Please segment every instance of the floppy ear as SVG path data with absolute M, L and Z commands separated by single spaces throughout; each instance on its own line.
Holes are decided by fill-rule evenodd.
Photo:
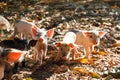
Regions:
M 61 45 L 61 43 L 59 42 L 54 44 L 58 47 L 62 46 Z
M 54 28 L 47 31 L 47 36 L 48 38 L 52 38 L 54 34 Z
M 37 34 L 37 27 L 35 26 L 32 27 L 32 32 L 34 36 Z
M 100 38 L 102 38 L 106 33 L 107 32 L 101 31 L 99 33 Z
M 19 60 L 22 54 L 22 52 L 11 52 L 6 56 L 8 57 L 6 57 L 8 62 L 13 63 Z
M 86 35 L 86 37 L 90 36 L 90 32 L 86 31 L 87 32 L 82 32 L 85 37 Z
M 75 47 L 74 44 L 70 43 L 69 46 L 70 48 L 74 48 Z

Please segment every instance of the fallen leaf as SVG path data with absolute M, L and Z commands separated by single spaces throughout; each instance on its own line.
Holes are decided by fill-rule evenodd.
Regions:
M 119 6 L 115 5 L 110 7 L 112 8 L 113 9 L 114 9 L 118 7 Z
M 93 52 L 92 50 L 92 54 L 99 54 L 95 49 Z
M 88 73 L 92 76 L 90 77 L 96 78 L 100 78 L 100 75 L 98 73 L 94 72 L 90 72 Z
M 92 53 L 92 54 L 97 55 L 98 54 L 103 56 L 107 53 L 102 51 L 97 52 L 95 49 Z
M 113 76 L 109 75 L 110 76 L 107 76 L 105 80 L 109 80 L 113 79 Z
M 111 67 L 112 66 L 116 65 L 116 63 L 112 60 L 111 59 L 109 63 Z
M 74 60 L 76 61 L 83 64 L 88 64 L 89 62 L 88 58 L 82 58 Z
M 103 55 L 106 55 L 106 52 L 100 51 L 99 53 L 98 51 L 99 55 L 105 56 Z
M 34 80 L 31 78 L 27 78 L 24 80 Z
M 6 7 L 7 5 L 7 3 L 3 2 L 1 3 L 2 7 Z
M 89 72 L 83 68 L 79 67 L 74 67 L 72 70 L 74 74 L 79 73 L 81 73 L 83 75 L 87 75 Z
M 94 62 L 95 60 L 96 62 L 97 58 L 90 58 L 89 61 L 90 64 L 94 66 L 95 65 Z
M 120 46 L 120 43 L 114 43 L 113 46 L 114 47 Z
M 55 73 L 59 73 L 66 72 L 68 70 L 68 66 L 64 65 L 60 65 L 62 66 L 58 66 L 55 70 Z

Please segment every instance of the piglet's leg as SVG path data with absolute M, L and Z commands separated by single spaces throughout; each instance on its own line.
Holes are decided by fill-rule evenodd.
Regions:
M 54 61 L 56 61 L 60 60 L 61 56 L 62 58 L 62 53 L 60 49 L 58 49 L 58 52 L 56 56 Z
M 80 57 L 81 56 L 81 52 L 78 51 L 77 48 L 73 48 L 72 50 L 71 48 L 72 55 L 72 59 L 75 60 L 77 56 L 78 57 L 79 56 Z
M 74 55 L 75 59 L 81 57 L 81 54 L 83 54 L 76 49 L 78 48 L 75 48 L 75 50 Z
M 68 53 L 66 57 L 66 60 L 69 60 L 71 52 L 72 52 L 72 48 Z
M 72 60 L 75 60 L 75 56 L 76 50 L 74 47 L 72 50 L 71 48 L 72 56 Z
M 0 80 L 3 80 L 1 79 L 5 76 L 4 75 L 5 63 L 4 61 L 0 60 Z
M 26 33 L 22 34 L 24 35 L 24 39 L 28 39 L 28 36 L 30 36 Z
M 46 59 L 47 52 L 47 48 L 46 44 L 44 44 L 43 53 L 43 59 Z
M 84 49 L 86 57 L 86 58 L 90 59 L 90 53 L 91 55 L 90 51 L 91 53 L 90 47 L 85 47 L 85 51 Z
M 40 50 L 38 54 L 39 62 L 40 65 L 42 65 L 43 61 L 43 54 L 44 56 L 43 50 Z
M 18 35 L 18 38 L 23 39 L 23 35 L 21 31 Z
M 37 62 L 38 57 L 38 53 L 36 49 L 34 49 L 33 60 L 35 60 Z

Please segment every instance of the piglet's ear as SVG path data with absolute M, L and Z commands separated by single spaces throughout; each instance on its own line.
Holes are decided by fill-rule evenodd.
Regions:
M 90 36 L 90 32 L 86 31 L 87 32 L 82 32 L 85 37 L 86 35 L 86 37 Z
M 74 44 L 70 43 L 69 46 L 70 48 L 74 48 Z
M 47 31 L 47 36 L 48 38 L 52 38 L 54 34 L 54 28 Z
M 59 42 L 54 44 L 58 47 L 62 46 L 61 45 L 61 43 Z
M 102 38 L 106 33 L 107 32 L 101 31 L 99 33 L 100 38 Z
M 6 56 L 8 57 L 6 57 L 8 62 L 13 63 L 18 61 L 21 56 L 22 52 L 11 52 Z
M 32 30 L 33 35 L 36 35 L 37 33 L 37 28 L 38 27 L 34 26 L 33 25 Z

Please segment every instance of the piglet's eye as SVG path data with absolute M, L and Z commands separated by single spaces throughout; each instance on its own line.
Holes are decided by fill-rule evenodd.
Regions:
M 92 38 L 92 35 L 88 36 L 91 38 Z

